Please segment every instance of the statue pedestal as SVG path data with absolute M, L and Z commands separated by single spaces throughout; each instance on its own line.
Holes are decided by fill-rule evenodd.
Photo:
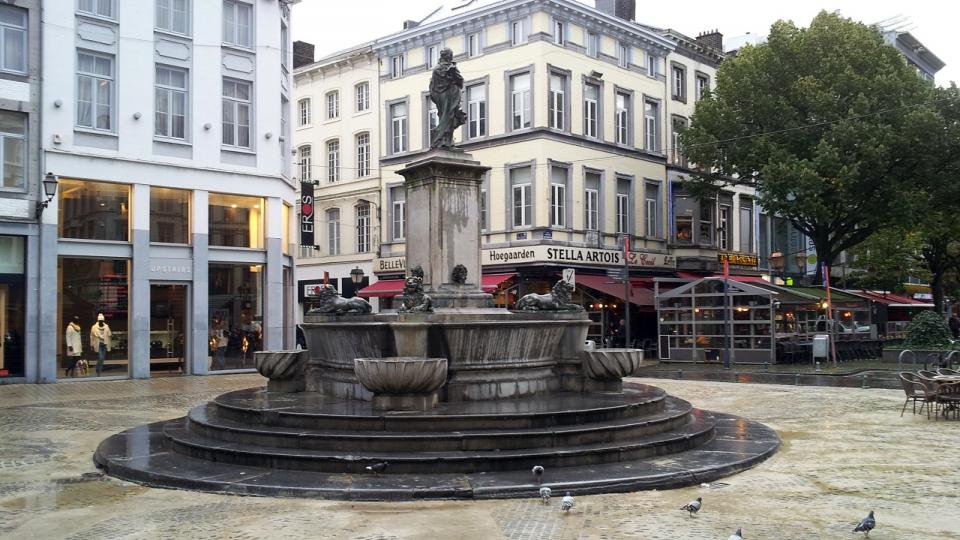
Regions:
M 492 305 L 492 297 L 481 290 L 480 237 L 480 187 L 485 173 L 490 169 L 471 159 L 470 155 L 461 151 L 433 149 L 418 160 L 397 172 L 405 178 L 406 208 L 415 210 L 406 214 L 406 265 L 409 270 L 420 265 L 424 272 L 423 282 L 424 292 L 430 295 L 436 308 L 465 308 L 488 307 Z M 467 271 L 465 283 L 456 283 L 453 276 L 456 265 L 463 265 Z

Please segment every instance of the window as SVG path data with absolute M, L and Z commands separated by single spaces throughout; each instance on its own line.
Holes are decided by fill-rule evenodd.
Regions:
M 370 101 L 369 82 L 363 82 L 355 85 L 355 103 L 356 111 L 360 112 L 368 110 L 370 105 Z
M 659 238 L 659 183 L 646 183 L 645 198 L 645 235 L 649 238 Z
M 616 207 L 616 233 L 621 234 L 629 234 L 632 232 L 630 223 L 631 205 L 631 183 L 630 179 L 624 178 L 617 178 L 617 184 Z
M 328 182 L 335 182 L 340 180 L 340 153 L 339 140 L 335 139 L 329 141 L 326 143 L 327 165 L 327 178 Z
M 549 127 L 562 130 L 565 129 L 564 114 L 564 106 L 566 79 L 564 75 L 551 72 L 549 86 Z
M 488 227 L 488 200 L 487 202 L 488 194 L 488 190 L 484 189 L 481 189 L 480 194 L 480 199 L 479 203 L 480 209 L 480 226 L 481 230 L 486 230 Z
M 466 36 L 466 48 L 468 57 L 473 57 L 478 56 L 481 52 L 481 46 L 480 33 L 478 32 Z
M 251 144 L 250 133 L 251 105 L 251 84 L 246 82 L 224 79 L 223 83 L 222 112 L 223 116 L 222 123 L 222 143 L 227 146 L 232 146 L 242 148 L 250 148 Z
M 439 55 L 440 45 L 432 45 L 425 48 L 425 61 L 427 69 L 433 69 L 438 63 L 439 59 Z
M 584 208 L 584 228 L 587 230 L 599 230 L 600 212 L 600 173 L 588 172 L 585 175 Z
M 686 119 L 678 117 L 674 117 L 672 120 L 672 131 L 671 136 L 670 159 L 672 163 L 684 166 L 686 166 L 686 161 L 683 155 L 682 148 L 682 134 L 688 125 Z
M 518 129 L 529 128 L 531 125 L 531 115 L 530 90 L 531 76 L 529 72 L 510 76 L 511 105 L 512 129 Z
M 155 72 L 155 135 L 177 139 L 185 139 L 186 117 L 188 106 L 187 84 L 188 76 L 186 70 L 157 66 Z
M 699 233 L 697 243 L 704 245 L 713 245 L 713 225 L 714 205 L 716 203 L 712 200 L 704 199 L 699 202 Z
M 741 199 L 740 216 L 740 241 L 739 252 L 753 252 L 753 219 L 752 204 L 749 200 Z
M 592 84 L 586 84 L 584 87 L 584 136 L 595 138 L 598 137 L 598 129 L 599 97 L 600 93 L 599 86 Z
M 189 34 L 189 0 L 156 0 L 155 9 L 155 20 L 156 28 L 184 35 Z
M 390 106 L 391 128 L 391 153 L 401 153 L 407 150 L 407 103 L 398 103 Z
M 82 52 L 78 52 L 77 93 L 77 126 L 106 131 L 113 131 L 113 106 L 114 60 L 112 56 L 98 55 Z
M 425 146 L 429 147 L 437 135 L 437 130 L 439 123 L 439 117 L 436 104 L 427 95 L 426 102 L 428 135 L 429 139 L 426 143 Z
M 59 182 L 59 215 L 60 237 L 91 240 L 104 240 L 129 242 L 130 185 L 84 181 L 61 178 Z
M 393 240 L 403 240 L 405 237 L 405 188 L 403 185 L 391 188 L 392 211 L 391 222 L 392 225 L 391 230 Z
M 560 167 L 551 167 L 551 178 L 550 221 L 550 225 L 554 227 L 567 227 L 566 216 L 567 169 Z
M 616 114 L 615 119 L 616 139 L 616 143 L 621 144 L 630 144 L 630 103 L 631 99 L 630 95 L 620 92 L 616 92 Z
M 336 208 L 328 209 L 325 213 L 327 225 L 328 255 L 334 256 L 340 254 L 340 210 Z
M 686 69 L 680 66 L 674 65 L 672 68 L 672 98 L 681 101 L 686 101 L 686 88 L 685 84 L 686 78 L 685 79 Z
M 598 34 L 591 32 L 587 32 L 586 41 L 586 45 L 587 55 L 594 58 L 598 57 L 600 49 L 600 37 Z
M 190 191 L 185 190 L 150 187 L 150 242 L 188 244 L 190 240 Z
M 357 232 L 356 247 L 356 252 L 361 253 L 365 253 L 370 251 L 370 205 L 366 203 L 362 203 L 356 207 L 356 228 Z
M 512 212 L 512 226 L 515 228 L 528 227 L 532 225 L 532 174 L 531 167 L 518 167 L 510 170 L 510 178 L 512 189 L 512 198 L 511 202 Z
M 24 74 L 27 72 L 27 12 L 22 9 L 6 5 L 0 5 L 0 71 Z
M 115 5 L 114 0 L 79 0 L 78 11 L 89 14 L 113 19 L 116 18 L 115 11 Z
M 252 47 L 252 14 L 253 6 L 244 2 L 236 0 L 223 0 L 223 42 L 226 44 L 244 47 Z
M 650 77 L 656 77 L 659 71 L 658 67 L 659 61 L 658 57 L 654 54 L 648 53 L 647 56 L 647 75 Z
M 299 165 L 299 173 L 301 181 L 312 181 L 312 149 L 310 145 L 304 145 L 299 148 L 299 154 L 300 158 Z
M 565 22 L 558 20 L 554 20 L 554 43 L 558 45 L 564 45 L 566 38 L 566 27 Z
M 2 166 L 2 176 L 0 176 L 0 188 L 17 188 L 21 189 L 25 187 L 26 143 L 26 115 L 10 111 L 0 111 L 0 166 Z
M 697 74 L 695 81 L 695 97 L 696 101 L 700 100 L 704 97 L 704 93 L 709 89 L 709 79 L 707 75 Z
M 404 64 L 404 55 L 398 55 L 391 57 L 390 62 L 390 76 L 395 79 L 403 76 Z
M 264 202 L 263 198 L 211 193 L 209 197 L 209 245 L 214 246 L 237 247 L 262 249 L 264 245 L 263 240 L 263 216 Z
M 299 126 L 305 126 L 310 125 L 312 121 L 311 102 L 311 98 L 304 98 L 298 101 L 299 115 Z
M 678 244 L 693 244 L 693 217 L 690 215 L 677 215 L 675 219 L 675 242 Z
M 630 61 L 630 46 L 626 44 L 622 43 L 618 43 L 618 52 L 617 56 L 618 66 L 622 68 L 628 68 Z
M 486 135 L 487 120 L 486 119 L 486 86 L 482 84 L 467 87 L 467 92 L 468 108 L 467 112 L 468 120 L 468 138 L 482 137 Z M 436 110 L 434 105 L 434 111 Z
M 326 116 L 327 119 L 335 119 L 339 117 L 340 106 L 339 93 L 338 91 L 332 91 L 326 94 L 327 115 Z
M 674 243 L 690 245 L 694 243 L 694 219 L 697 208 L 697 200 L 689 195 L 677 194 L 681 187 L 679 184 L 674 184 L 673 197 L 674 231 Z
M 718 230 L 719 234 L 719 250 L 730 250 L 732 231 L 730 221 L 730 215 L 731 207 L 728 205 L 720 205 L 719 210 Z
M 356 136 L 356 150 L 357 154 L 356 159 L 356 168 L 357 178 L 361 178 L 370 175 L 370 160 L 371 156 L 370 141 L 370 137 L 369 133 L 361 133 Z
M 527 42 L 527 35 L 526 26 L 523 20 L 519 20 L 510 22 L 511 40 L 512 45 L 516 46 Z
M 644 104 L 644 122 L 646 142 L 645 148 L 650 152 L 660 152 L 659 141 L 660 137 L 659 118 L 659 103 L 654 101 L 647 100 Z

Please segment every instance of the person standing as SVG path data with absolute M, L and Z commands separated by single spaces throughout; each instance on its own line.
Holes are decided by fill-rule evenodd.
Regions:
M 112 346 L 112 331 L 105 321 L 104 315 L 100 312 L 97 317 L 97 322 L 91 327 L 90 334 L 90 341 L 91 347 L 98 355 L 98 361 L 96 367 L 96 375 L 100 376 L 103 370 L 106 353 L 110 351 Z
M 227 347 L 229 342 L 225 325 L 225 321 L 222 321 L 218 318 L 214 318 L 211 330 L 211 339 L 216 342 L 216 346 L 212 368 L 214 370 L 220 370 L 225 369 L 225 356 Z
M 65 376 L 76 376 L 76 369 L 78 362 L 81 360 L 82 354 L 81 329 L 79 316 L 74 316 L 72 320 L 68 325 L 65 331 L 65 342 L 67 362 L 67 367 L 65 372 Z

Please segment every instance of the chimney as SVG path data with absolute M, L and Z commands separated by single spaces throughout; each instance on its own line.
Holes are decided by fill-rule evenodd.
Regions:
M 295 41 L 293 44 L 293 66 L 295 69 L 301 66 L 310 64 L 314 62 L 314 45 L 310 43 L 302 41 Z
M 634 21 L 636 14 L 636 0 L 595 0 L 596 9 L 604 13 L 629 21 Z
M 415 20 L 405 20 L 403 23 L 403 30 L 406 30 L 414 28 L 418 26 L 419 22 Z
M 719 52 L 723 52 L 723 34 L 716 30 L 704 32 L 695 38 L 695 41 L 707 47 L 714 49 Z

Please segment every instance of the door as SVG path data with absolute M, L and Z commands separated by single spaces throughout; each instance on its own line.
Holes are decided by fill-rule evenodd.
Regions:
M 188 297 L 186 284 L 174 284 L 152 283 L 150 289 L 150 325 L 149 340 L 150 372 L 151 376 L 169 376 L 186 374 L 187 366 L 186 355 L 189 350 L 187 329 L 190 328 L 188 318 Z
M 8 320 L 7 319 L 7 309 L 8 285 L 0 285 L 0 372 L 6 371 L 8 368 L 6 364 L 6 341 Z

